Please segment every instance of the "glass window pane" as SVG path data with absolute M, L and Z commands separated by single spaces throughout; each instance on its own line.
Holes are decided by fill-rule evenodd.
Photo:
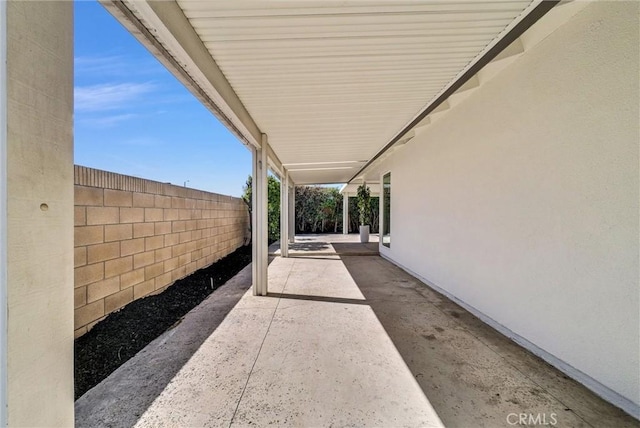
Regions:
M 383 178 L 383 225 L 382 242 L 385 247 L 390 247 L 391 239 L 390 229 L 391 225 L 390 221 L 391 213 L 391 174 L 387 173 Z

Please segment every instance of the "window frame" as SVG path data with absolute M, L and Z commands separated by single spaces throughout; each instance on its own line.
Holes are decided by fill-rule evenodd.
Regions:
M 391 171 L 386 171 L 382 176 L 380 181 L 381 185 L 381 199 L 382 203 L 380 205 L 381 213 L 380 217 L 382 226 L 380 230 L 380 241 L 381 245 L 387 248 L 391 249 Z

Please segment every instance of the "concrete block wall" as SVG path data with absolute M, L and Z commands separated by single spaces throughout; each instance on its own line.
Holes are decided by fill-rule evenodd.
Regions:
M 75 166 L 75 294 L 75 336 L 79 337 L 110 313 L 139 298 L 162 291 L 179 279 L 222 258 L 242 245 L 248 235 L 248 213 L 246 205 L 241 199 L 79 166 Z

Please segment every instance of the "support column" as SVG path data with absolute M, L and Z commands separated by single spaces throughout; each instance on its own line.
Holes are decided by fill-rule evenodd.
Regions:
M 280 239 L 281 257 L 288 257 L 289 238 L 288 237 L 289 227 L 288 223 L 289 217 L 289 179 L 287 171 L 283 169 L 283 177 L 281 177 L 280 196 L 281 196 L 280 205 Z
M 295 184 L 291 182 L 289 205 L 290 203 L 289 210 L 289 242 L 293 244 L 295 241 L 295 224 L 296 220 L 295 213 Z
M 347 235 L 349 230 L 349 216 L 348 212 L 349 204 L 349 198 L 346 192 L 343 196 L 343 234 Z
M 253 150 L 252 187 L 252 263 L 253 295 L 266 295 L 268 291 L 268 277 L 267 273 L 268 265 L 268 225 L 267 202 L 267 171 L 268 167 L 267 162 L 267 136 L 262 134 L 262 146 Z
M 0 358 L 0 422 L 9 426 L 74 426 L 73 334 L 74 330 L 74 197 L 73 168 L 73 4 L 69 2 L 52 2 L 8 1 L 0 5 L 0 148 L 0 301 L 1 309 Z M 85 289 L 75 289 L 76 299 L 83 299 Z
M 8 350 L 7 337 L 7 319 L 8 315 L 7 292 L 8 287 L 7 280 L 7 180 L 7 73 L 6 65 L 7 49 L 7 2 L 0 1 L 0 427 L 6 427 L 8 422 L 7 411 L 7 384 L 8 380 L 7 369 L 7 354 Z

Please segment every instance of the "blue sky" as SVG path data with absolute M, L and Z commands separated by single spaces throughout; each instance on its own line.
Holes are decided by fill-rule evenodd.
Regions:
M 75 1 L 75 164 L 181 185 L 188 180 L 187 186 L 218 193 L 239 196 L 247 177 L 251 172 L 251 153 L 132 36 L 96 1 Z

